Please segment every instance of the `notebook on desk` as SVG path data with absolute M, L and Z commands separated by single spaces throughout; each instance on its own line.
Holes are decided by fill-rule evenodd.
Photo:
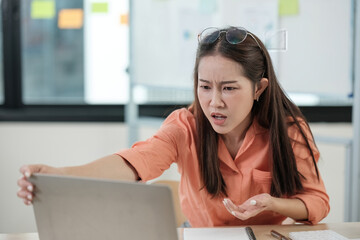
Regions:
M 307 231 L 291 232 L 289 233 L 289 237 L 293 240 L 350 240 L 334 231 L 330 230 L 316 230 L 314 231 Z
M 256 238 L 251 228 L 252 227 L 216 227 L 214 228 L 185 228 L 184 231 L 184 240 L 220 240 L 218 239 L 225 240 L 256 240 Z
M 36 174 L 28 179 L 35 185 L 35 197 L 33 201 L 33 207 L 40 240 L 95 240 L 104 239 L 161 240 L 178 240 L 171 191 L 168 187 L 159 185 L 151 185 L 140 183 L 70 177 Z

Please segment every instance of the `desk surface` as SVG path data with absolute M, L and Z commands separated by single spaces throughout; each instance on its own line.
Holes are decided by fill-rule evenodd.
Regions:
M 270 234 L 270 230 L 274 229 L 275 230 L 280 232 L 284 235 L 287 236 L 288 233 L 294 231 L 324 230 L 329 229 L 333 230 L 346 237 L 350 239 L 354 239 L 356 238 L 360 239 L 360 222 L 351 222 L 347 223 L 333 223 L 313 225 L 314 226 L 308 225 L 302 225 L 298 224 L 294 225 L 263 225 L 251 226 L 254 232 L 257 239 L 258 240 L 273 239 Z M 21 234 L 0 234 L 0 240 L 39 240 L 37 233 L 23 233 Z M 179 240 L 183 240 L 183 229 L 179 229 Z

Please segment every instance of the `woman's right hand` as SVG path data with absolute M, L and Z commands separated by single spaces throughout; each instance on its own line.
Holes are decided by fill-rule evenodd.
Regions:
M 38 164 L 36 165 L 25 165 L 21 167 L 19 171 L 22 175 L 19 179 L 17 183 L 20 188 L 17 193 L 17 196 L 23 200 L 26 205 L 31 205 L 34 195 L 34 190 L 35 186 L 27 180 L 32 174 L 37 173 L 54 174 L 58 175 L 62 175 L 63 174 L 61 170 L 61 169 L 48 166 L 46 165 Z

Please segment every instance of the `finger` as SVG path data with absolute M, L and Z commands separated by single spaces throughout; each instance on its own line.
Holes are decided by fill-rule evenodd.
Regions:
M 224 204 L 229 212 L 232 213 L 233 211 L 237 211 L 237 209 L 235 205 L 233 204 L 231 204 L 231 200 L 225 199 L 224 200 Z
M 224 199 L 226 203 L 228 203 L 230 207 L 234 208 L 238 207 L 228 198 L 226 198 Z
M 259 201 L 257 200 L 252 199 L 248 199 L 248 200 L 244 202 L 244 203 L 239 206 L 240 207 L 245 209 L 248 210 L 259 209 L 257 208 L 261 207 L 261 205 Z
M 31 192 L 25 191 L 21 189 L 17 192 L 17 195 L 18 197 L 23 199 L 25 201 L 30 201 L 30 203 L 33 199 L 33 194 Z
M 26 178 L 28 178 L 34 173 L 40 172 L 42 167 L 44 166 L 40 164 L 36 164 L 34 165 L 26 165 L 22 166 L 19 170 Z
M 231 209 L 230 208 L 225 200 L 223 200 L 223 203 L 225 207 L 229 213 L 232 213 L 233 210 Z
M 34 188 L 34 187 L 30 182 L 25 179 L 25 177 L 21 177 L 20 180 L 19 178 L 17 183 L 20 188 L 26 190 L 30 192 L 33 192 Z
M 243 209 L 241 208 L 238 207 L 240 206 L 236 206 L 230 199 L 226 198 L 224 199 L 229 208 L 233 211 L 243 211 Z
M 31 175 L 31 171 L 29 166 L 27 165 L 23 165 L 25 166 L 22 166 L 19 170 L 21 174 L 22 174 L 27 178 L 29 178 Z
M 29 205 L 28 206 L 32 204 L 32 202 L 27 200 L 25 200 L 23 201 L 25 205 Z
M 229 208 L 233 211 L 237 211 L 242 212 L 246 210 L 246 209 L 240 206 L 235 205 L 230 199 L 226 198 L 227 199 L 224 199 L 227 204 L 228 204 Z
M 249 203 L 251 206 L 258 207 L 262 207 L 266 206 L 264 203 L 263 199 L 259 198 L 255 199 L 249 199 Z
M 226 207 L 230 209 L 230 206 L 227 199 L 223 199 L 223 203 Z
M 255 216 L 257 213 L 257 211 L 262 211 L 266 208 L 262 206 L 257 202 L 256 201 L 256 205 L 253 205 L 249 202 L 251 201 L 247 201 L 245 202 L 241 205 L 238 207 L 244 209 L 245 210 L 241 212 L 256 213 Z
M 262 193 L 264 194 L 261 194 L 254 196 L 253 197 L 249 199 L 249 204 L 252 205 L 252 202 L 255 201 L 257 201 L 255 202 L 257 203 L 252 206 L 264 207 L 268 206 L 272 199 L 272 198 L 269 194 L 265 193 Z
M 262 209 L 258 209 L 254 210 L 249 210 L 242 212 L 236 211 L 232 212 L 233 215 L 241 220 L 246 220 L 257 215 L 264 210 Z

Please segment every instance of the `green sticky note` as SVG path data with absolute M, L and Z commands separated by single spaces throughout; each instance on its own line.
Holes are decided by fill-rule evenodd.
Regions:
M 279 0 L 279 14 L 280 16 L 293 15 L 297 15 L 299 12 L 299 1 L 297 0 Z
M 55 1 L 36 1 L 36 0 L 31 3 L 31 18 L 36 19 L 49 19 L 54 18 L 55 14 Z
M 107 13 L 108 11 L 108 3 L 106 2 L 96 2 L 92 3 L 91 9 L 92 13 Z

